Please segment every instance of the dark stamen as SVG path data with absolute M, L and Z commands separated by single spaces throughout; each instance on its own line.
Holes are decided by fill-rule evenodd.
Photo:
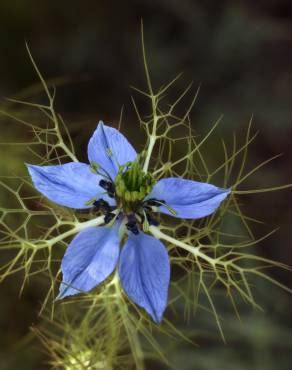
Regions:
M 133 233 L 133 234 L 137 235 L 139 234 L 139 230 L 137 225 L 135 221 L 135 223 L 130 223 L 130 222 L 126 224 L 127 229 Z
M 128 220 L 128 223 L 126 223 L 126 228 L 134 234 L 137 235 L 139 234 L 139 230 L 138 228 L 136 219 L 134 215 L 129 215 L 127 216 Z
M 111 222 L 115 217 L 116 215 L 114 213 L 108 212 L 110 213 L 105 214 L 104 219 L 105 224 L 107 224 Z
M 93 203 L 94 207 L 96 207 L 97 211 L 101 210 L 101 211 L 105 212 L 109 212 L 113 209 L 112 208 L 108 203 L 109 202 L 107 202 L 102 199 L 100 199 L 98 200 Z
M 107 191 L 108 195 L 113 198 L 115 195 L 115 189 L 114 185 L 111 181 L 103 180 L 104 179 L 100 180 L 99 185 L 100 186 Z
M 151 211 L 150 207 L 146 207 L 144 206 L 145 213 L 144 213 L 144 214 L 143 214 L 139 214 L 139 215 L 141 217 L 141 221 L 142 225 L 145 219 L 145 216 L 143 215 L 145 214 L 147 219 L 147 220 L 149 224 L 149 225 L 158 226 L 159 224 L 159 222 L 149 213 L 149 209 Z
M 152 207 L 150 206 L 155 206 L 160 207 L 161 205 L 167 203 L 163 200 L 154 199 L 151 199 L 147 200 L 143 203 L 147 206 L 146 207 L 148 206 Z
M 159 225 L 159 223 L 153 216 L 148 213 L 146 213 L 146 216 L 148 221 L 150 225 L 157 226 Z
M 177 215 L 177 212 L 166 203 L 166 201 L 162 200 L 154 199 L 151 199 L 144 201 L 143 206 L 146 207 L 148 206 L 153 207 L 153 206 L 158 207 L 164 206 L 173 216 Z

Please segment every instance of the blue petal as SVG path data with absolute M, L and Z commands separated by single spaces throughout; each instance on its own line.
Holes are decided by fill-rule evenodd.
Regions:
M 117 263 L 119 256 L 119 240 L 118 233 L 119 225 L 117 222 L 111 229 L 106 227 L 89 228 L 81 232 L 72 240 L 67 249 L 62 261 L 61 266 L 63 278 L 57 299 L 59 299 L 80 293 L 89 291 L 108 277 L 113 271 Z
M 170 275 L 170 266 L 168 254 L 163 244 L 155 238 L 140 232 L 138 235 L 130 234 L 128 239 L 121 253 L 119 268 L 119 274 L 123 288 L 131 300 L 146 310 L 151 316 L 155 322 L 159 323 L 167 304 L 168 290 Z
M 73 208 L 89 208 L 93 206 L 89 205 L 85 203 L 94 198 L 102 198 L 108 201 L 112 204 L 114 200 L 103 194 L 105 191 L 99 186 L 100 176 L 91 172 L 90 166 L 86 164 L 72 162 L 63 165 L 43 166 L 27 165 L 31 177 L 35 188 L 52 201 L 61 205 Z
M 198 219 L 209 215 L 215 211 L 220 205 L 223 200 L 227 197 L 230 192 L 230 189 L 222 189 L 210 184 L 183 179 L 177 178 L 166 178 L 160 180 L 153 188 L 151 193 L 145 199 L 151 199 L 164 200 L 168 206 L 172 208 L 177 213 L 174 215 L 164 206 L 159 207 L 159 212 L 160 212 L 180 218 Z
M 90 162 L 94 162 L 100 166 L 109 173 L 110 177 L 114 180 L 117 174 L 118 169 L 119 165 L 123 165 L 127 163 L 136 159 L 137 155 L 136 151 L 123 135 L 116 129 L 105 125 L 100 121 L 94 133 L 89 142 L 88 147 L 88 157 Z

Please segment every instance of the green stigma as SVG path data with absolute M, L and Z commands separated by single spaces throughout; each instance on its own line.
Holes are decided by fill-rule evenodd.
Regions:
M 132 208 L 131 205 L 143 200 L 151 191 L 153 187 L 156 182 L 152 176 L 148 173 L 144 173 L 141 168 L 141 165 L 137 162 L 128 162 L 125 166 L 121 166 L 115 180 L 115 187 L 116 195 L 120 200 L 124 207 L 126 206 L 130 209 Z

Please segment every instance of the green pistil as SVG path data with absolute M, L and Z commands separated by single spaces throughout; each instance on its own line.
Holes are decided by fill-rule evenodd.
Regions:
M 133 208 L 134 204 L 143 200 L 151 191 L 155 183 L 155 181 L 152 176 L 148 173 L 144 173 L 141 168 L 140 164 L 137 162 L 128 162 L 125 166 L 121 166 L 118 174 L 115 180 L 115 187 L 116 195 L 119 199 L 123 207 L 130 210 Z

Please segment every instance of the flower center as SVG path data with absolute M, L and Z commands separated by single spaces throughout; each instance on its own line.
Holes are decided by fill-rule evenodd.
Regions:
M 118 204 L 123 208 L 124 212 L 128 212 L 135 211 L 137 207 L 141 202 L 151 191 L 156 182 L 152 176 L 148 173 L 144 173 L 141 168 L 141 165 L 137 162 L 128 162 L 125 166 L 121 166 L 117 176 L 115 180 L 115 193 L 117 200 Z
M 119 170 L 114 182 L 112 182 L 109 176 L 99 173 L 100 167 L 97 165 L 92 166 L 93 171 L 105 177 L 98 183 L 106 192 L 110 198 L 115 198 L 117 205 L 115 206 L 110 206 L 108 202 L 102 199 L 94 200 L 93 205 L 97 211 L 101 211 L 104 215 L 104 220 L 106 224 L 109 224 L 122 215 L 122 217 L 126 217 L 127 221 L 125 225 L 128 230 L 135 234 L 139 234 L 139 229 L 138 224 L 142 227 L 144 231 L 148 231 L 150 225 L 158 225 L 158 223 L 152 215 L 154 208 L 166 204 L 163 200 L 152 199 L 144 200 L 147 195 L 150 194 L 156 182 L 151 174 L 143 172 L 139 161 L 129 162 L 125 165 L 119 167 Z

